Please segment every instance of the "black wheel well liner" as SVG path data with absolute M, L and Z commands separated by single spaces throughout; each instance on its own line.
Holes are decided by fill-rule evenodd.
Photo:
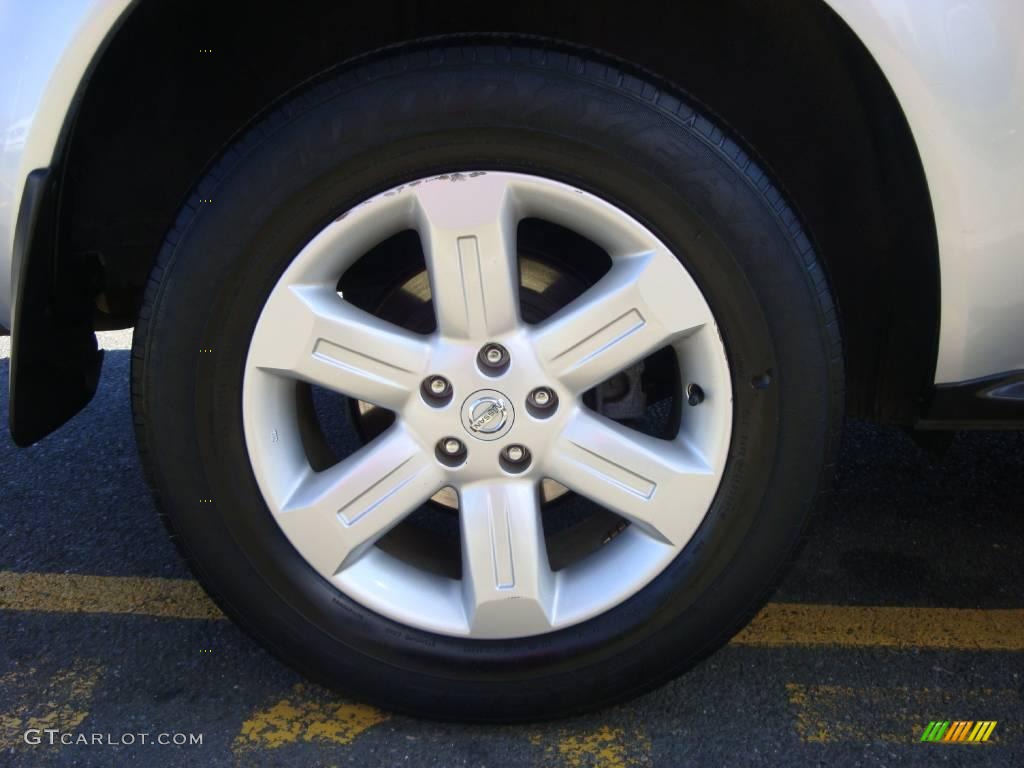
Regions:
M 936 230 L 923 169 L 908 124 L 883 74 L 857 37 L 822 0 L 724 0 L 717 3 L 595 0 L 526 0 L 509 7 L 460 0 L 382 0 L 358 8 L 328 0 L 301 0 L 255 14 L 195 0 L 139 0 L 102 54 L 82 94 L 63 146 L 55 280 L 91 264 L 98 274 L 95 329 L 133 325 L 150 266 L 179 206 L 211 160 L 254 116 L 286 91 L 338 62 L 380 48 L 429 36 L 488 34 L 528 35 L 604 51 L 672 83 L 729 125 L 752 146 L 791 198 L 827 267 L 840 311 L 847 364 L 848 411 L 854 416 L 914 424 L 932 387 L 937 346 L 940 294 Z

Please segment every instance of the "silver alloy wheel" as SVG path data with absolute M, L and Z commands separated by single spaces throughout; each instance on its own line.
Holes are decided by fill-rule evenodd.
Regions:
M 243 390 L 243 417 L 248 454 L 262 495 L 283 532 L 308 563 L 341 592 L 378 613 L 412 627 L 453 636 L 512 638 L 546 633 L 602 614 L 645 587 L 684 548 L 706 515 L 723 475 L 732 427 L 732 393 L 727 358 L 712 313 L 695 282 L 669 249 L 627 213 L 589 193 L 534 175 L 475 171 L 410 182 L 363 202 L 330 224 L 301 250 L 273 288 L 254 331 L 246 363 Z M 577 299 L 536 326 L 523 323 L 519 314 L 516 228 L 527 217 L 542 218 L 581 234 L 606 250 L 613 262 L 610 271 Z M 407 228 L 418 231 L 424 249 L 438 328 L 430 337 L 410 332 L 357 308 L 337 293 L 338 278 L 374 245 Z M 605 418 L 582 404 L 583 393 L 667 345 L 674 349 L 683 384 L 697 382 L 706 396 L 699 406 L 685 407 L 675 439 L 659 440 Z M 325 471 L 312 470 L 300 439 L 295 382 L 304 381 L 395 412 L 394 424 L 364 447 Z M 599 550 L 555 572 L 549 565 L 537 487 L 544 479 L 552 479 L 624 518 L 630 524 Z M 459 581 L 419 568 L 373 545 L 389 530 L 446 486 L 458 492 L 463 576 Z M 542 386 L 558 398 L 554 413 L 536 419 L 526 407 L 527 397 Z M 451 383 L 453 397 L 442 407 L 423 395 L 423 384 L 438 374 Z M 508 367 L 498 372 L 480 366 L 479 351 L 493 342 L 508 350 Z M 447 461 L 436 448 L 452 435 L 466 446 L 460 462 Z M 530 452 L 525 468 L 510 467 L 502 452 L 513 443 Z

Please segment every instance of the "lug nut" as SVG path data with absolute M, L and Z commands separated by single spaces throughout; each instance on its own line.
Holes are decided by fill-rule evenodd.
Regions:
M 493 371 L 500 371 L 507 367 L 509 360 L 509 355 L 506 349 L 498 344 L 492 343 L 484 346 L 480 351 L 478 358 L 480 365 L 484 368 Z
M 540 387 L 530 392 L 530 403 L 539 408 L 547 408 L 554 405 L 556 399 L 554 393 L 549 389 L 545 387 Z
M 431 394 L 439 397 L 446 395 L 450 388 L 450 383 L 443 376 L 433 376 L 428 379 L 427 387 Z
M 463 445 L 461 441 L 455 438 L 450 437 L 442 440 L 440 444 L 441 451 L 447 455 L 451 456 L 455 456 L 463 451 Z
M 557 405 L 557 397 L 552 389 L 545 387 L 538 387 L 529 394 L 527 400 L 527 408 L 534 417 L 541 418 L 546 418 L 552 414 Z
M 531 456 L 529 450 L 521 445 L 513 444 L 505 447 L 502 451 L 500 456 L 499 463 L 506 472 L 517 474 L 523 472 L 529 467 L 531 460 Z
M 440 406 L 447 404 L 452 395 L 452 387 L 449 381 L 442 376 L 429 376 L 423 380 L 421 387 L 424 399 L 431 405 Z
M 454 437 L 444 437 L 436 443 L 435 456 L 439 462 L 449 467 L 454 468 L 460 466 L 466 461 L 467 455 L 466 447 L 462 441 Z
M 522 445 L 509 445 L 505 451 L 505 458 L 512 462 L 521 462 L 523 457 L 526 455 L 526 451 Z
M 528 455 L 527 449 L 520 445 L 509 445 L 504 449 L 503 454 L 504 458 L 509 462 L 517 464 L 525 461 Z

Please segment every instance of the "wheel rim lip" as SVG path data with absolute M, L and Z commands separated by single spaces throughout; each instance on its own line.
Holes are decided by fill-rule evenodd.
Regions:
M 415 629 L 458 637 L 473 637 L 457 581 L 418 569 L 375 547 L 340 572 L 326 572 L 316 566 L 282 526 L 298 553 L 339 591 L 368 609 Z M 610 543 L 580 562 L 554 573 L 555 598 L 549 631 L 565 628 L 607 612 L 647 586 L 680 554 L 711 507 L 713 492 L 700 519 L 686 540 L 670 544 L 656 540 L 629 526 Z M 281 524 L 282 490 L 305 461 L 298 439 L 289 431 L 297 422 L 293 393 L 294 383 L 266 373 L 247 359 L 243 382 L 243 420 L 247 452 L 259 488 L 275 521 Z M 271 294 L 302 284 L 336 283 L 339 275 L 372 246 L 415 221 L 415 207 L 403 192 L 424 180 L 414 180 L 359 204 L 327 226 L 304 246 L 281 275 Z M 526 203 L 555 204 L 555 224 L 573 223 L 575 230 L 606 248 L 645 238 L 662 242 L 627 212 L 590 193 L 544 177 L 513 173 L 481 171 L 461 173 L 471 179 L 474 173 L 500 175 L 514 181 L 516 192 Z M 727 354 L 710 309 L 700 293 L 711 322 L 698 333 L 671 343 L 682 370 L 684 359 L 697 365 L 717 393 L 713 425 L 699 423 L 704 414 L 682 426 L 672 443 L 702 442 L 714 478 L 715 494 L 724 472 L 732 431 L 732 387 Z M 322 240 L 349 241 L 344 253 L 335 253 L 328 263 L 314 253 Z M 266 434 L 275 434 L 274 443 L 285 442 L 285 451 L 269 452 L 266 446 Z M 583 409 L 578 399 L 560 397 L 558 409 Z M 254 344 L 266 315 L 265 307 L 253 333 Z M 509 639 L 538 633 L 512 631 L 502 636 Z M 456 419 L 459 439 L 472 434 Z M 529 473 L 520 480 L 536 483 L 546 478 Z M 514 419 L 532 419 L 523 408 L 515 411 Z M 460 496 L 472 483 L 452 484 Z M 608 574 L 631 574 L 629 579 L 611 579 Z M 677 259 L 678 268 L 693 279 Z

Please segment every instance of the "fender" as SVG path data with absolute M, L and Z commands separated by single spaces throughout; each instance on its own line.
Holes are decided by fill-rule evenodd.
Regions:
M 16 224 L 26 180 L 33 170 L 51 167 L 73 122 L 74 105 L 97 54 L 116 30 L 118 24 L 135 0 L 64 0 L 60 3 L 7 3 L 0 29 L 0 133 L 3 137 L 3 151 L 0 155 L 0 326 L 12 329 L 12 256 Z
M 1024 4 L 1016 0 L 983 0 L 976 2 L 897 0 L 827 0 L 875 58 L 903 109 L 922 160 L 936 222 L 940 256 L 941 320 L 935 384 L 947 384 L 1024 370 L 1024 216 L 1024 48 Z
M 54 278 L 60 184 L 60 150 L 74 122 L 75 103 L 103 46 L 112 37 L 132 0 L 69 0 L 60 4 L 11 3 L 0 27 L 0 102 L 4 143 L 0 164 L 0 326 L 10 329 L 12 338 L 9 377 L 9 426 L 14 443 L 27 447 L 56 429 L 87 405 L 96 391 L 102 359 L 92 327 L 92 307 L 79 292 L 65 292 Z M 88 263 L 75 263 L 65 267 L 63 285 L 78 285 L 90 279 Z

